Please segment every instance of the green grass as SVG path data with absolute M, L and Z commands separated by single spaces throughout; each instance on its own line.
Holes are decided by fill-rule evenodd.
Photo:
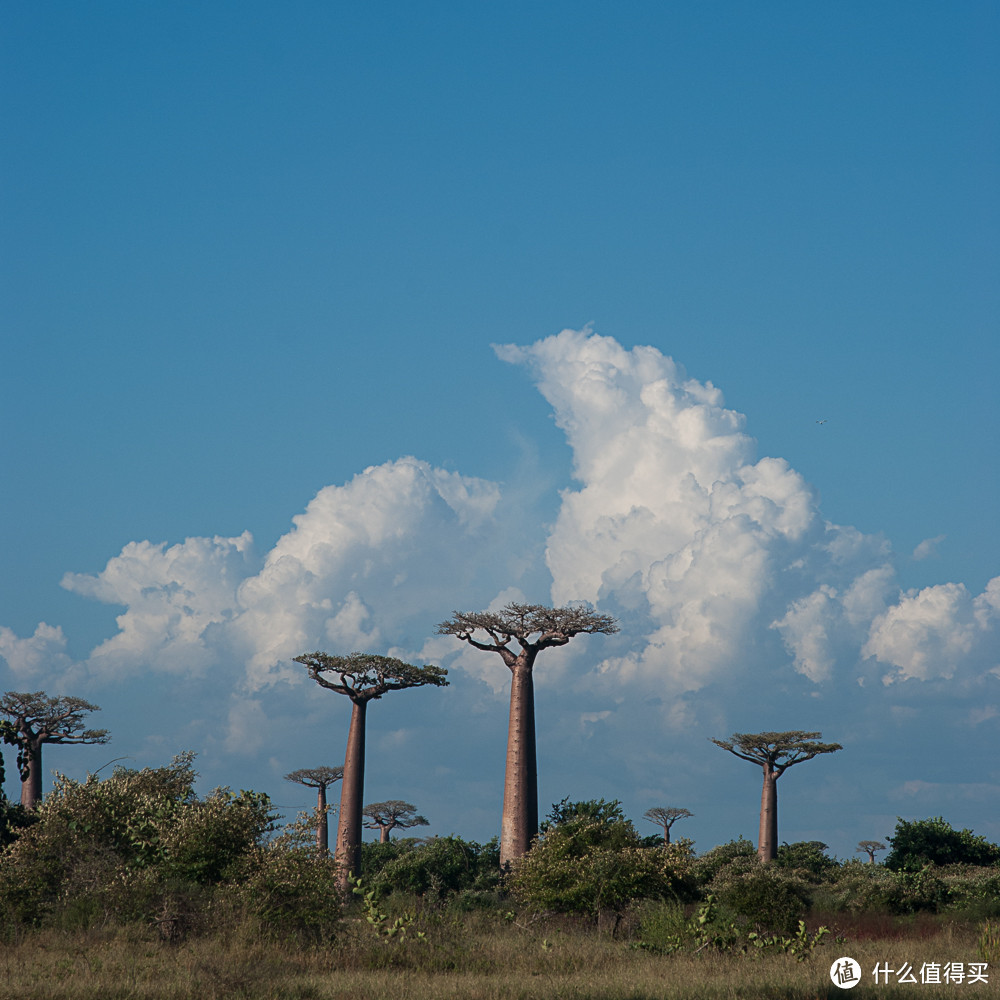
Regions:
M 978 923 L 942 918 L 873 918 L 832 915 L 825 922 L 848 939 L 838 943 L 832 937 L 805 963 L 783 954 L 656 953 L 634 947 L 639 930 L 637 920 L 625 921 L 615 939 L 605 930 L 568 918 L 508 921 L 500 911 L 454 912 L 430 909 L 419 914 L 413 928 L 423 930 L 426 939 L 380 940 L 361 917 L 348 915 L 334 943 L 322 946 L 295 945 L 254 931 L 246 924 L 171 945 L 160 941 L 153 930 L 138 926 L 96 928 L 81 932 L 42 930 L 22 934 L 0 948 L 0 998 L 42 1000 L 210 1000 L 235 997 L 250 1000 L 516 1000 L 547 998 L 571 1000 L 810 1000 L 835 997 L 917 997 L 921 999 L 998 996 L 999 968 L 988 986 L 948 985 L 872 986 L 870 969 L 877 963 L 963 962 L 982 961 L 983 927 Z M 828 974 L 831 962 L 846 954 L 862 963 L 866 982 L 847 993 L 832 986 Z

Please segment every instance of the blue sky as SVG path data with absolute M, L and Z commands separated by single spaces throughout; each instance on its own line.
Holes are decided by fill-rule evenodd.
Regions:
M 824 840 L 842 857 L 905 817 L 938 815 L 1000 841 L 996 747 L 1000 714 L 1000 582 L 998 393 L 998 13 L 994 4 L 621 4 L 183 4 L 38 4 L 6 11 L 0 62 L 4 143 L 0 483 L 0 686 L 83 696 L 101 705 L 110 747 L 50 750 L 45 766 L 79 776 L 121 753 L 141 767 L 196 749 L 204 784 L 260 788 L 290 813 L 310 803 L 282 774 L 342 759 L 349 706 L 292 670 L 297 652 L 365 648 L 449 667 L 448 690 L 397 694 L 370 712 L 367 799 L 409 798 L 440 832 L 486 839 L 498 831 L 507 705 L 504 666 L 433 636 L 449 613 L 515 597 L 539 603 L 584 599 L 623 620 L 619 637 L 582 639 L 538 662 L 541 811 L 562 796 L 619 798 L 636 821 L 650 805 L 686 806 L 698 849 L 756 831 L 758 775 L 706 741 L 738 731 L 815 729 L 846 748 L 783 777 L 779 837 Z

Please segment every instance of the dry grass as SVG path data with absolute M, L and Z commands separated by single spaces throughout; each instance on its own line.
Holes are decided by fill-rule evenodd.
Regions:
M 539 921 L 523 928 L 489 912 L 458 915 L 427 913 L 418 920 L 427 940 L 379 940 L 364 921 L 348 920 L 335 944 L 311 948 L 265 939 L 242 928 L 169 946 L 142 927 L 111 927 L 78 932 L 36 931 L 0 948 L 0 1000 L 211 1000 L 234 997 L 257 1000 L 527 1000 L 532 997 L 559 1000 L 810 1000 L 834 997 L 917 997 L 924 999 L 997 996 L 1000 973 L 990 986 L 872 986 L 870 970 L 879 962 L 898 968 L 905 963 L 979 961 L 977 925 L 930 920 L 891 922 L 876 938 L 874 926 L 841 927 L 852 938 L 842 943 L 830 942 L 805 963 L 782 954 L 653 954 L 587 926 L 564 920 Z M 846 953 L 861 962 L 867 981 L 847 994 L 831 985 L 828 974 L 831 962 Z

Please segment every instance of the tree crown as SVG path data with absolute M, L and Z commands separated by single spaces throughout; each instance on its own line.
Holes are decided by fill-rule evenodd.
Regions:
M 285 779 L 309 787 L 315 788 L 326 787 L 342 779 L 344 769 L 340 766 L 319 766 L 321 767 L 299 769 L 285 775 Z
M 98 706 L 76 697 L 51 697 L 40 691 L 31 693 L 19 692 L 6 692 L 0 700 L 0 713 L 8 717 L 10 725 L 4 729 L 6 740 L 19 745 L 22 741 L 37 743 L 107 743 L 110 738 L 106 729 L 84 729 L 83 717 L 87 713 L 100 710 Z
M 675 807 L 654 807 L 649 809 L 644 813 L 644 817 L 650 821 L 660 825 L 671 824 L 675 821 L 681 818 L 692 818 L 694 814 L 685 808 Z
M 768 771 L 780 776 L 789 767 L 822 754 L 834 752 L 844 748 L 839 744 L 819 742 L 821 732 L 788 731 L 751 734 L 734 733 L 730 740 L 710 740 L 716 745 L 749 762 L 761 765 Z
M 348 696 L 357 704 L 380 698 L 385 692 L 426 685 L 447 686 L 447 670 L 433 665 L 416 666 L 394 658 L 368 653 L 355 652 L 345 656 L 335 656 L 320 652 L 295 656 L 294 661 L 304 665 L 313 679 L 322 686 Z M 339 676 L 339 682 L 330 681 L 325 675 L 329 673 Z
M 373 803 L 364 807 L 363 815 L 369 819 L 362 824 L 368 829 L 380 829 L 388 826 L 406 829 L 416 826 L 430 825 L 428 821 L 422 815 L 416 815 L 416 808 L 413 804 L 400 800 L 388 800 L 384 802 Z
M 564 645 L 577 634 L 613 634 L 619 630 L 616 620 L 611 616 L 598 613 L 586 606 L 552 607 L 511 602 L 499 611 L 454 612 L 452 618 L 438 624 L 436 631 L 440 634 L 453 635 L 479 649 L 500 652 L 506 660 L 515 655 L 508 645 L 515 640 L 523 651 L 533 653 L 545 648 Z M 488 640 L 474 638 L 477 632 L 485 633 Z

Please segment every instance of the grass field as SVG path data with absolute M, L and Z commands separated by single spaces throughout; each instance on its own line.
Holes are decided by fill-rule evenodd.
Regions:
M 663 954 L 636 947 L 640 932 L 636 921 L 624 923 L 616 936 L 582 921 L 553 917 L 522 924 L 496 911 L 457 913 L 440 910 L 420 913 L 407 938 L 380 939 L 360 916 L 347 916 L 334 942 L 321 946 L 294 945 L 237 927 L 171 944 L 163 942 L 152 929 L 139 926 L 93 928 L 85 931 L 45 930 L 29 932 L 0 947 L 0 998 L 15 1000 L 207 1000 L 234 997 L 252 1000 L 526 1000 L 533 997 L 571 1000 L 714 1000 L 724 998 L 807 1000 L 842 996 L 943 998 L 1000 996 L 1000 972 L 993 973 L 1000 956 L 984 951 L 982 923 L 930 916 L 915 918 L 832 916 L 824 922 L 834 931 L 807 961 L 772 952 Z M 922 963 L 980 962 L 991 958 L 990 984 L 923 984 L 874 986 L 871 971 L 877 964 L 897 970 L 909 962 L 918 973 Z M 848 992 L 835 987 L 828 976 L 831 963 L 845 954 L 862 965 L 864 981 Z

